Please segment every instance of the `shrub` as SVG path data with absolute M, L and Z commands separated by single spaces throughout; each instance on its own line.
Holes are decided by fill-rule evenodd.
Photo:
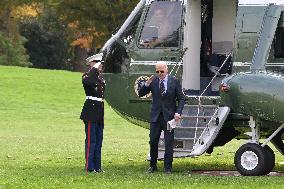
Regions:
M 57 31 L 53 31 L 49 28 L 44 26 L 42 23 L 35 19 L 36 20 L 30 20 L 25 22 L 20 25 L 20 32 L 27 40 L 25 47 L 30 57 L 30 61 L 32 62 L 33 66 L 37 68 L 52 69 L 69 69 L 67 60 L 68 48 L 67 42 L 64 38 L 63 33 Z
M 1 31 L 0 33 L 0 65 L 8 65 L 21 66 L 25 67 L 32 66 L 28 59 L 29 58 L 25 51 L 23 44 L 25 41 L 26 40 L 22 37 L 17 37 L 18 39 L 16 40 L 15 38 L 14 40 L 5 36 Z

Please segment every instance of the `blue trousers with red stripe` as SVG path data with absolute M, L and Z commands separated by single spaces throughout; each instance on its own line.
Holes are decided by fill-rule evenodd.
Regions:
M 94 122 L 89 122 L 85 121 L 84 120 L 86 137 L 85 142 L 85 151 L 86 165 L 86 169 L 89 171 L 93 171 L 93 170 L 97 171 L 101 169 L 101 152 L 103 137 L 103 133 L 104 125 L 102 124 L 98 124 Z

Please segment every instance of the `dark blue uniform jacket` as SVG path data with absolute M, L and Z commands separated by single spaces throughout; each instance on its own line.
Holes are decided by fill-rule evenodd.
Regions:
M 104 98 L 104 94 L 105 84 L 104 80 L 99 74 L 96 68 L 92 67 L 94 68 L 91 69 L 87 72 L 83 74 L 82 78 L 82 82 L 85 92 L 86 96 L 90 96 L 100 98 Z M 86 99 L 86 100 L 82 109 L 82 110 L 80 118 L 81 119 L 85 121 L 91 121 L 95 122 L 99 124 L 103 124 L 104 118 L 104 106 L 103 102 L 97 101 L 96 100 Z

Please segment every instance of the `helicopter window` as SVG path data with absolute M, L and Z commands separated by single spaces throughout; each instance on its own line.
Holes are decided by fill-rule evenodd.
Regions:
M 278 23 L 278 29 L 277 27 L 275 35 L 274 40 L 274 54 L 275 58 L 284 58 L 284 12 L 282 12 L 280 19 Z
M 136 19 L 132 22 L 134 23 L 129 24 L 127 28 L 125 30 L 120 37 L 120 38 L 124 43 L 129 44 L 133 41 L 136 30 L 138 26 L 140 15 L 141 17 L 142 11 L 140 11 L 138 15 L 137 17 L 136 15 Z
M 139 45 L 142 47 L 150 48 L 159 47 L 178 47 L 179 45 L 180 30 L 181 26 L 182 10 L 182 6 L 180 1 L 171 2 L 169 1 L 154 1 L 150 6 L 146 15 L 142 31 L 140 36 Z
M 124 28 L 123 32 L 119 37 L 124 43 L 129 45 L 132 41 L 133 41 L 136 30 L 138 26 L 139 21 L 142 14 L 142 10 L 144 10 L 143 9 L 139 10 L 132 21 Z
M 107 51 L 106 52 L 105 60 L 104 65 L 104 72 L 107 73 L 127 73 L 128 69 L 128 65 L 129 59 L 128 54 L 126 51 L 127 45 L 128 45 L 133 41 L 136 30 L 143 11 L 144 6 L 143 6 L 138 9 L 134 9 L 134 10 L 129 17 L 130 19 L 123 24 L 119 30 L 119 32 L 121 31 L 118 36 L 118 39 L 115 39 L 113 43 L 110 43 Z
M 275 58 L 284 58 L 284 28 L 277 28 L 276 33 L 274 40 L 274 54 Z
M 261 17 L 262 16 L 256 13 L 247 13 L 243 15 L 242 26 L 242 32 L 245 33 L 257 33 L 259 30 L 261 26 L 261 21 L 263 20 L 259 19 L 257 19 Z

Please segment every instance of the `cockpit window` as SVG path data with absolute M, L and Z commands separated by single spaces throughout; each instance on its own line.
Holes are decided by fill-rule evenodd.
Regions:
M 284 58 L 284 12 L 282 12 L 280 18 L 278 22 L 278 26 L 276 30 L 274 38 L 272 47 L 274 54 L 274 58 Z
M 274 40 L 274 57 L 277 58 L 284 58 L 284 28 L 282 27 L 278 27 L 276 31 L 275 37 Z
M 133 41 L 136 30 L 138 26 L 139 20 L 141 16 L 142 12 L 142 10 L 140 10 L 136 15 L 134 19 L 132 21 L 124 30 L 121 36 L 120 37 L 120 38 L 124 43 L 129 44 Z
M 141 47 L 149 48 L 162 47 L 179 47 L 180 27 L 181 29 L 182 6 L 180 1 L 171 2 L 169 1 L 154 1 L 150 6 L 144 22 L 144 26 L 141 33 L 139 43 Z

